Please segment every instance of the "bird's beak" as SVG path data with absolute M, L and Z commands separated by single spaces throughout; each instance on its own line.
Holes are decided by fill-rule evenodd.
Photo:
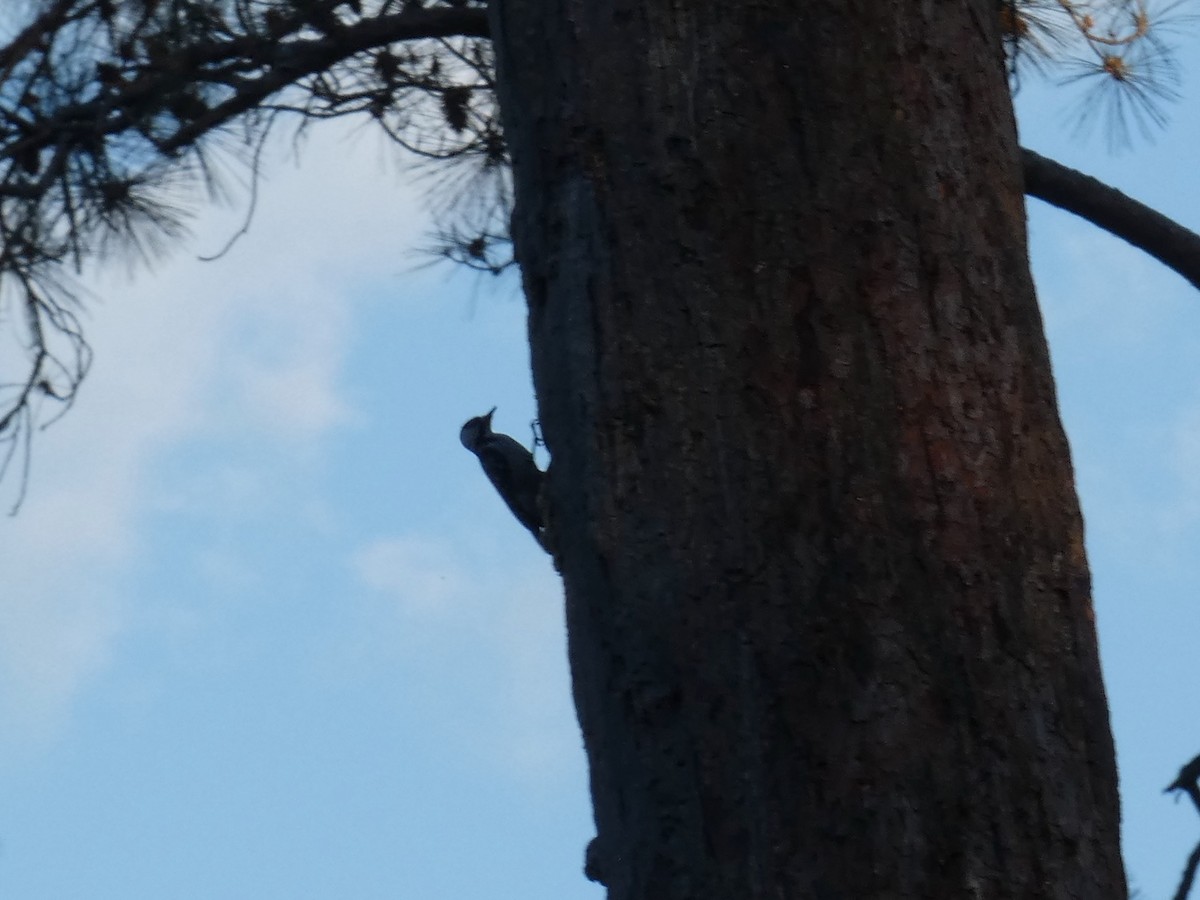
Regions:
M 494 407 L 483 417 L 487 423 L 489 428 L 491 427 L 491 423 L 492 417 L 498 407 Z

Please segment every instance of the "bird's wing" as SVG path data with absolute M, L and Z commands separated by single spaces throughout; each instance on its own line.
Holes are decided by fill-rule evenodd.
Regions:
M 477 455 L 486 474 L 518 520 L 536 536 L 541 528 L 541 513 L 537 503 L 543 474 L 537 467 L 528 451 L 513 439 L 505 435 L 494 435 L 493 440 L 478 449 Z M 504 437 L 519 449 L 519 454 L 499 446 L 497 440 Z

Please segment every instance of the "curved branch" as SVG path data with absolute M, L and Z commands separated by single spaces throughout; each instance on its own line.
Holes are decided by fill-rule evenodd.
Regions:
M 1021 151 L 1026 193 L 1083 218 L 1139 248 L 1178 273 L 1195 287 L 1200 288 L 1200 236 L 1160 213 L 1106 184 L 1023 147 Z
M 399 3 L 379 0 L 366 5 L 328 0 L 265 4 L 143 3 L 137 17 L 115 16 L 116 5 L 105 0 L 41 0 L 31 21 L 7 42 L 0 40 L 0 282 L 13 281 L 13 296 L 0 292 L 0 325 L 22 342 L 21 370 L 0 384 L 0 480 L 11 464 L 22 464 L 16 505 L 24 495 L 31 433 L 42 399 L 69 408 L 90 364 L 90 350 L 67 303 L 74 299 L 60 269 L 114 243 L 178 236 L 179 214 L 172 191 L 190 178 L 214 188 L 204 141 L 241 119 L 250 119 L 238 142 L 262 144 L 273 120 L 269 99 L 292 88 L 310 99 L 293 110 L 306 117 L 356 112 L 403 117 L 412 111 L 396 98 L 402 90 L 430 92 L 430 105 L 448 121 L 442 93 L 475 88 L 474 81 L 459 86 L 457 67 L 439 67 L 439 48 L 479 75 L 487 71 L 486 63 L 466 57 L 444 42 L 448 38 L 487 38 L 487 11 L 479 0 Z M 28 315 L 10 318 L 6 304 L 17 297 Z M 208 16 L 182 30 L 181 10 Z M 455 149 L 482 157 L 487 147 L 476 148 L 463 138 Z M 399 51 L 393 45 L 419 42 L 416 49 Z M 461 117 L 469 104 L 454 107 Z M 333 70 L 329 85 L 320 80 Z
M 489 34 L 486 11 L 476 8 L 439 8 L 426 10 L 419 7 L 341 27 L 322 38 L 291 42 L 283 45 L 263 41 L 256 47 L 267 71 L 254 78 L 241 81 L 234 85 L 235 93 L 230 99 L 191 121 L 161 147 L 164 152 L 172 152 L 193 142 L 201 135 L 260 105 L 264 100 L 303 77 L 324 71 L 336 62 L 361 51 L 394 42 L 457 36 L 487 38 Z
M 1187 900 L 1196 875 L 1197 868 L 1200 864 L 1200 844 L 1198 844 L 1190 855 L 1184 869 L 1179 886 L 1172 900 Z
M 232 65 L 252 73 L 232 80 L 219 79 L 234 91 L 231 98 L 181 125 L 176 134 L 158 143 L 157 150 L 170 155 L 260 104 L 288 86 L 363 51 L 396 42 L 453 37 L 489 37 L 486 10 L 474 7 L 409 8 L 401 12 L 366 18 L 352 24 L 336 25 L 321 36 L 282 41 L 259 35 L 247 35 L 180 48 L 169 66 L 149 70 L 94 99 L 65 105 L 29 128 L 27 135 L 3 148 L 6 158 L 60 143 L 63 134 L 112 134 L 134 126 L 135 111 L 151 109 L 192 80 L 213 79 L 222 66 Z M 3 185 L 5 195 L 38 194 L 46 186 Z M 56 24 L 38 19 L 36 36 L 46 39 L 47 30 Z M 42 174 L 43 183 L 58 176 L 59 170 L 49 165 Z

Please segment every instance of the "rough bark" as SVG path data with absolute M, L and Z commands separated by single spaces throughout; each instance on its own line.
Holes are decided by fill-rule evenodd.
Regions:
M 615 900 L 937 897 L 1123 898 L 1114 757 L 1097 654 L 1081 520 L 1028 264 L 1019 159 L 992 0 L 945 3 L 835 0 L 673 3 L 667 0 L 492 0 L 502 106 L 514 160 L 517 206 L 513 231 L 528 298 L 530 336 L 541 420 L 553 460 L 546 497 L 551 537 L 565 584 L 575 698 L 589 758 L 598 837 L 589 861 Z

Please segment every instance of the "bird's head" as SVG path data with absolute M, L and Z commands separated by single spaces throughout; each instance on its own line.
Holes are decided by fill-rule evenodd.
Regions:
M 467 449 L 474 452 L 480 441 L 492 433 L 491 420 L 496 408 L 494 408 L 484 415 L 475 417 L 467 421 L 462 427 L 460 434 L 460 440 Z

